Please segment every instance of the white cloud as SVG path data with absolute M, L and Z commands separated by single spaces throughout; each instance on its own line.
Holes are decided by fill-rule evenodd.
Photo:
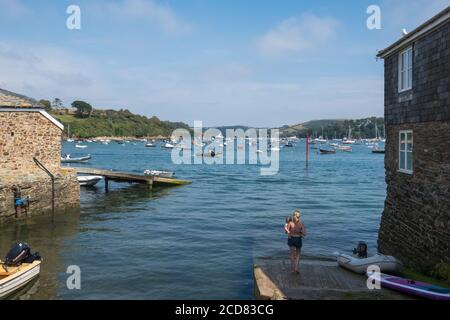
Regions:
M 34 46 L 31 52 L 27 46 L 0 42 L 0 83 L 0 87 L 9 90 L 27 95 L 37 99 L 58 97 L 63 98 L 72 98 L 78 96 L 86 97 L 104 94 L 108 92 L 107 87 L 104 80 L 98 76 L 96 65 L 81 55 L 74 55 L 68 51 L 57 47 L 49 46 Z M 67 99 L 66 103 L 72 102 Z
M 278 56 L 298 53 L 315 49 L 319 47 L 335 36 L 337 27 L 339 26 L 339 22 L 332 18 L 321 18 L 311 14 L 303 14 L 297 17 L 292 17 L 285 20 L 280 23 L 274 28 L 269 31 L 257 41 L 258 48 L 261 54 L 265 56 Z
M 121 3 L 109 3 L 101 5 L 101 11 L 105 10 L 116 18 L 123 19 L 123 18 L 136 20 L 137 19 L 148 19 L 161 27 L 166 33 L 188 33 L 192 31 L 193 27 L 188 23 L 179 18 L 173 10 L 168 6 L 159 4 L 153 0 L 126 0 Z
M 0 0 L 0 17 L 8 19 L 9 18 L 24 17 L 22 16 L 27 15 L 32 12 L 30 8 L 24 4 L 21 0 Z

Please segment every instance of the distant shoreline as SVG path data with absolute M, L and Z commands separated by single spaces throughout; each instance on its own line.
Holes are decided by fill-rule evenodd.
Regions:
M 114 141 L 126 141 L 124 140 L 133 141 L 154 140 L 165 140 L 170 139 L 170 137 L 164 136 L 153 136 L 145 137 L 125 136 L 110 136 L 112 137 L 106 136 L 97 136 L 99 137 L 82 138 L 78 138 L 74 137 L 70 138 L 76 141 L 83 141 L 90 140 L 103 141 L 107 140 Z M 66 137 L 62 140 L 67 141 L 68 137 Z

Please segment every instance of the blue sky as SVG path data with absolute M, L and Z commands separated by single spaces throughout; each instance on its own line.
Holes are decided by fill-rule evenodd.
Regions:
M 0 0 L 0 87 L 39 99 L 60 97 L 67 106 L 75 99 L 85 100 L 99 108 L 127 108 L 134 112 L 167 120 L 183 121 L 192 125 L 194 120 L 202 120 L 206 126 L 241 124 L 260 126 L 278 126 L 297 123 L 313 119 L 336 118 L 356 118 L 383 114 L 383 62 L 375 59 L 376 52 L 399 38 L 402 28 L 411 30 L 450 4 L 450 0 L 311 1 L 293 0 L 172 0 L 62 1 Z M 366 26 L 367 8 L 372 3 L 381 7 L 382 30 L 368 30 Z M 71 3 L 81 7 L 81 30 L 67 30 L 66 25 L 66 9 Z

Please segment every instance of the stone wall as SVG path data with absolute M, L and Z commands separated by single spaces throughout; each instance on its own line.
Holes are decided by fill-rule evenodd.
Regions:
M 398 92 L 398 52 L 385 58 L 385 119 L 386 125 L 408 123 L 418 123 L 422 122 L 450 120 L 450 20 L 432 32 L 421 38 L 413 44 L 413 70 L 412 89 L 401 93 Z
M 61 138 L 62 130 L 39 112 L 9 112 L 1 111 L 0 116 L 0 221 L 15 217 L 14 197 L 13 186 L 20 187 L 22 199 L 31 198 L 27 216 L 23 209 L 20 218 L 35 214 L 49 212 L 51 208 L 52 191 L 50 177 L 34 164 L 33 157 L 35 157 L 49 169 L 51 173 L 55 175 L 55 202 L 57 210 L 62 210 L 66 208 L 79 206 L 80 188 L 74 171 L 69 169 L 61 168 L 60 162 L 61 150 Z
M 13 171 L 20 174 L 25 173 L 39 172 L 40 170 L 33 161 L 33 155 L 47 167 L 52 170 L 58 170 L 60 167 L 61 145 L 61 135 L 63 131 L 38 112 L 0 112 L 0 174 Z
M 25 218 L 31 215 L 51 213 L 52 204 L 52 188 L 51 179 L 44 173 L 37 173 L 33 174 L 20 176 L 20 178 L 11 176 L 0 176 L 0 223 L 9 218 Z M 77 180 L 75 171 L 68 169 L 60 169 L 55 176 L 55 207 L 56 211 L 65 211 L 65 210 L 79 207 L 80 188 Z M 19 187 L 22 199 L 29 199 L 29 206 L 26 211 L 23 207 L 17 217 L 14 203 L 14 197 L 13 186 Z
M 408 265 L 419 270 L 428 271 L 441 262 L 450 264 L 450 122 L 437 121 L 416 124 L 386 125 L 387 136 L 385 166 L 386 170 L 387 196 L 381 222 L 378 244 L 380 252 L 396 256 Z M 413 130 L 413 175 L 398 172 L 399 130 Z

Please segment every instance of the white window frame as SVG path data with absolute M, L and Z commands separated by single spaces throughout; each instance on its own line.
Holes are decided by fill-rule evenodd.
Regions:
M 413 49 L 411 45 L 409 47 L 400 52 L 398 58 L 398 91 L 401 93 L 412 89 L 413 63 Z M 406 84 L 403 88 L 403 75 L 405 79 Z M 405 68 L 404 59 L 406 55 L 406 66 Z
M 400 130 L 399 133 L 399 142 L 398 146 L 399 150 L 398 155 L 398 171 L 404 173 L 409 174 L 413 174 L 414 167 L 413 160 L 414 141 L 413 138 L 413 130 Z M 408 134 L 411 134 L 411 138 L 412 146 L 411 151 L 408 151 L 407 144 L 407 138 Z M 405 134 L 405 150 L 401 150 L 401 138 L 402 134 Z M 405 155 L 405 167 L 401 168 L 401 155 L 402 151 Z M 410 154 L 411 160 L 411 170 L 407 169 L 408 158 L 408 154 Z

